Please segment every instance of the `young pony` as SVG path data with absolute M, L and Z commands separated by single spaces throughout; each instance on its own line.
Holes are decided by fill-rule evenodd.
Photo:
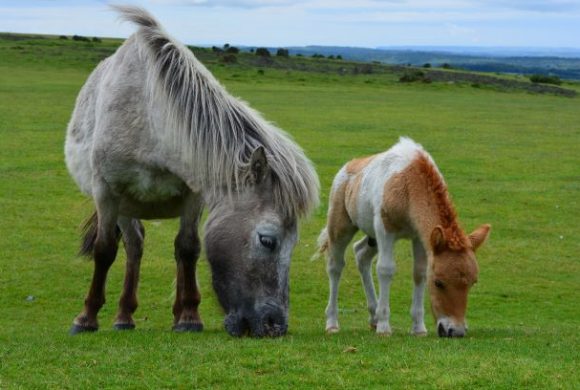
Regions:
M 414 287 L 411 310 L 413 324 L 410 333 L 424 336 L 427 332 L 424 322 L 424 286 L 428 283 L 431 299 L 431 308 L 436 321 L 439 336 L 462 337 L 466 332 L 465 316 L 469 289 L 477 280 L 479 270 L 474 253 L 488 237 L 491 225 L 483 225 L 468 236 L 461 230 L 443 178 L 430 155 L 419 145 L 407 138 L 401 138 L 397 144 L 385 152 L 365 158 L 355 159 L 343 166 L 334 179 L 330 196 L 327 225 L 319 236 L 319 253 L 327 252 L 327 268 L 330 284 L 329 302 L 326 311 L 326 330 L 330 333 L 338 332 L 338 287 L 344 264 L 344 251 L 359 228 L 366 236 L 354 244 L 355 257 L 365 290 L 371 325 L 381 335 L 391 335 L 389 299 L 390 286 L 395 270 L 393 252 L 395 241 L 401 238 L 411 238 L 414 258 Z M 377 302 L 370 264 L 378 251 L 378 260 L 376 266 L 379 284 L 379 297 Z
M 286 332 L 288 317 L 288 282 L 291 253 L 297 239 L 297 218 L 306 215 L 317 204 L 319 183 L 313 167 L 300 148 L 282 131 L 266 121 L 246 104 L 230 95 L 187 48 L 169 36 L 155 19 L 143 9 L 127 6 L 115 6 L 123 18 L 136 24 L 139 29 L 111 56 L 100 63 L 87 80 L 80 93 L 67 131 L 65 151 L 68 170 L 82 192 L 92 197 L 97 211 L 88 223 L 81 252 L 94 258 L 93 278 L 82 312 L 74 319 L 71 334 L 98 330 L 97 314 L 105 301 L 105 283 L 108 270 L 115 259 L 119 240 L 123 240 L 127 258 L 125 280 L 114 327 L 118 329 L 131 329 L 135 326 L 132 316 L 137 307 L 137 289 L 144 236 L 141 219 L 180 218 L 180 227 L 175 242 L 175 257 L 177 264 L 177 291 L 173 307 L 174 331 L 199 331 L 203 327 L 198 311 L 200 297 L 195 275 L 196 264 L 201 247 L 197 232 L 202 208 L 207 204 L 209 211 L 205 232 L 205 247 L 212 271 L 213 285 L 221 305 L 226 312 L 225 327 L 231 335 L 280 336 Z

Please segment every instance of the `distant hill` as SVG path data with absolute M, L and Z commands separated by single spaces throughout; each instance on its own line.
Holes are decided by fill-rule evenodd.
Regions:
M 437 66 L 448 64 L 455 68 L 485 72 L 520 74 L 524 75 L 535 74 L 555 75 L 563 79 L 580 80 L 580 49 L 506 48 L 430 47 L 388 47 L 375 49 L 367 48 L 328 46 L 289 47 L 291 54 L 301 54 L 307 56 L 318 54 L 326 56 L 331 55 L 339 55 L 348 60 L 371 62 L 375 61 L 388 64 L 422 66 L 426 64 Z

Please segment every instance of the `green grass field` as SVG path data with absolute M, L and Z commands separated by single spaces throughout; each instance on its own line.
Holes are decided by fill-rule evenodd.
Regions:
M 106 304 L 100 315 L 100 332 L 72 337 L 67 333 L 73 317 L 81 310 L 92 272 L 92 264 L 77 257 L 79 224 L 92 212 L 92 204 L 79 193 L 66 171 L 62 155 L 65 130 L 78 91 L 97 61 L 116 47 L 113 41 L 95 45 L 54 40 L 23 41 L 0 41 L 0 388 L 253 388 L 579 388 L 580 272 L 578 239 L 580 232 L 580 99 L 477 88 L 460 84 L 400 84 L 391 72 L 342 76 L 333 72 L 266 69 L 263 75 L 248 65 L 223 66 L 214 61 L 210 67 L 233 95 L 239 96 L 294 136 L 315 163 L 322 182 L 322 206 L 302 226 L 292 265 L 290 334 L 280 339 L 233 339 L 223 329 L 223 316 L 211 289 L 208 265 L 202 253 L 198 266 L 202 297 L 201 312 L 206 328 L 200 335 L 171 333 L 174 273 L 173 240 L 177 226 L 175 221 L 148 222 L 135 332 L 114 332 L 111 327 L 122 283 L 125 258 L 121 252 L 110 273 Z M 324 260 L 310 262 L 318 232 L 324 226 L 329 187 L 334 174 L 350 158 L 386 150 L 401 134 L 410 136 L 430 150 L 447 181 L 463 226 L 469 231 L 484 222 L 493 224 L 492 237 L 479 253 L 480 277 L 470 296 L 468 338 L 439 340 L 430 317 L 428 338 L 409 337 L 412 280 L 410 246 L 402 241 L 397 248 L 397 273 L 391 293 L 393 337 L 379 338 L 368 329 L 364 294 L 350 249 L 341 288 L 340 307 L 341 334 L 329 336 L 324 334 L 324 311 L 328 291 Z

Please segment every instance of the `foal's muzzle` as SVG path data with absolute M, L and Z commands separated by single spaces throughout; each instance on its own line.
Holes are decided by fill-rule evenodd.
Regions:
M 460 338 L 465 336 L 466 332 L 466 328 L 462 325 L 458 325 L 444 321 L 438 321 L 437 330 L 439 337 L 455 337 Z
M 255 309 L 233 311 L 227 314 L 224 321 L 224 325 L 227 332 L 232 336 L 241 337 L 247 335 L 258 337 L 278 337 L 286 334 L 288 326 L 286 312 L 281 306 L 269 303 L 262 305 Z

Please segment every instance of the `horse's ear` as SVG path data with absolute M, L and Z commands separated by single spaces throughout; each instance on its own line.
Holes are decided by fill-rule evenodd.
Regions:
M 266 178 L 269 172 L 269 168 L 266 155 L 265 150 L 263 146 L 258 146 L 252 153 L 250 160 L 250 176 L 252 181 L 255 186 L 263 182 Z
M 489 236 L 491 228 L 491 225 L 485 224 L 475 230 L 469 235 L 469 239 L 472 245 L 474 251 L 478 249 L 487 239 Z
M 439 225 L 433 229 L 430 239 L 432 250 L 435 255 L 439 254 L 444 251 L 447 247 L 447 243 L 444 234 L 443 228 Z

